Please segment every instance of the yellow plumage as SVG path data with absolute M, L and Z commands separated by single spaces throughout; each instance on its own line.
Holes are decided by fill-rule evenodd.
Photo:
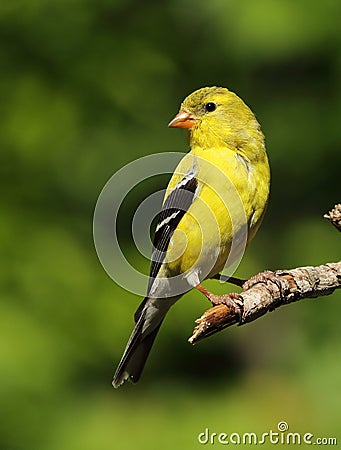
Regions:
M 225 88 L 211 87 L 198 90 L 185 99 L 178 114 L 170 123 L 170 127 L 184 128 L 188 130 L 190 152 L 182 159 L 169 182 L 155 235 L 151 277 L 146 297 L 135 314 L 136 324 L 114 377 L 113 385 L 117 387 L 126 379 L 136 382 L 139 378 L 158 330 L 168 310 L 182 295 L 193 287 L 197 287 L 212 301 L 213 295 L 200 286 L 201 281 L 216 275 L 225 267 L 231 266 L 241 255 L 259 227 L 265 211 L 269 194 L 270 172 L 262 132 L 254 115 L 239 97 Z
M 181 105 L 181 109 L 195 115 L 197 122 L 193 127 L 188 128 L 191 151 L 180 163 L 170 181 L 166 192 L 165 200 L 184 175 L 196 156 L 199 168 L 198 177 L 203 185 L 198 198 L 210 209 L 219 227 L 221 243 L 218 260 L 212 271 L 208 275 L 214 275 L 223 269 L 234 233 L 247 221 L 248 227 L 247 244 L 251 240 L 260 225 L 266 206 L 269 193 L 270 173 L 264 142 L 264 138 L 259 125 L 250 109 L 233 93 L 224 88 L 201 88 L 189 96 Z M 203 244 L 209 252 L 214 252 L 216 245 L 215 239 L 207 233 L 207 240 L 202 242 L 202 227 L 211 228 L 214 221 L 203 208 L 202 203 L 195 200 L 177 227 L 177 232 L 173 236 L 168 258 L 173 262 L 163 269 L 173 275 L 190 269 L 195 264 Z M 240 212 L 229 196 L 231 185 L 235 187 L 241 200 L 244 210 Z M 218 109 L 207 114 L 202 107 L 209 102 L 215 103 Z M 235 215 L 234 220 L 238 222 L 233 231 L 229 213 L 226 207 Z M 179 252 L 179 248 L 184 251 L 178 259 L 171 254 Z M 187 246 L 184 250 L 184 239 L 182 232 L 187 236 Z

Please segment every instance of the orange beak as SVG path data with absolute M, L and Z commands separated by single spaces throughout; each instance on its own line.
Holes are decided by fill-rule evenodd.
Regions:
M 195 124 L 197 119 L 194 115 L 183 109 L 179 111 L 179 113 L 169 122 L 168 127 L 178 128 L 182 128 L 186 129 L 194 127 Z

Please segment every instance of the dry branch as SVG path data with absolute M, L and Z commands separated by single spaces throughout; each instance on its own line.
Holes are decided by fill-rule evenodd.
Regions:
M 282 305 L 291 303 L 306 298 L 312 298 L 331 294 L 336 289 L 341 287 L 341 261 L 314 267 L 304 267 L 288 270 L 278 270 L 274 272 L 266 271 L 251 278 L 247 283 L 252 286 L 240 293 L 237 302 L 229 301 L 231 295 L 221 296 L 222 302 L 227 301 L 227 305 L 222 303 L 209 309 L 196 321 L 197 325 L 194 330 L 193 334 L 188 341 L 193 344 L 219 331 L 236 323 L 242 325 L 252 321 Z M 336 205 L 334 209 L 329 212 L 328 219 L 340 230 L 341 224 L 341 205 Z
M 324 218 L 328 219 L 340 232 L 341 230 L 341 204 L 336 204 L 333 209 L 328 212 L 328 213 L 324 215 Z

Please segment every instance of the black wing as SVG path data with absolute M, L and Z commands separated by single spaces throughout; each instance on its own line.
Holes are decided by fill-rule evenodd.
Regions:
M 152 254 L 152 259 L 150 273 L 150 278 L 148 288 L 148 293 L 156 277 L 164 260 L 171 238 L 180 221 L 193 202 L 198 185 L 198 182 L 193 171 L 190 171 L 175 187 L 171 192 L 165 201 L 161 210 L 154 238 L 154 246 Z

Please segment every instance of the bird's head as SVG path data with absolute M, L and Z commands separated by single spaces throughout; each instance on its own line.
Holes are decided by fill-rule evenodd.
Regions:
M 182 103 L 179 112 L 169 124 L 168 127 L 184 128 L 189 131 L 190 147 L 200 146 L 202 148 L 212 148 L 227 145 L 232 148 L 236 149 L 242 153 L 250 153 L 249 145 L 263 143 L 263 135 L 260 129 L 260 126 L 252 112 L 246 104 L 234 93 L 225 88 L 219 87 L 207 87 L 198 90 L 189 95 Z

